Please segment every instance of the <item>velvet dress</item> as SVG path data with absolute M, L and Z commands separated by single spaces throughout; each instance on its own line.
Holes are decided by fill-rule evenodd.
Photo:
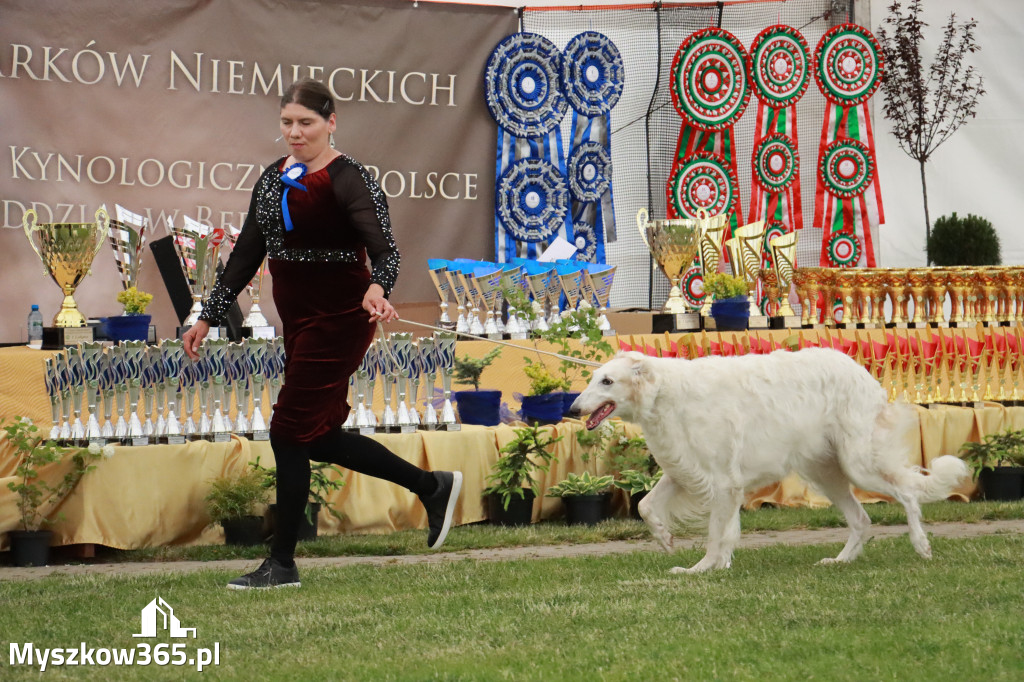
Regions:
M 341 426 L 348 415 L 347 391 L 349 379 L 361 362 L 377 328 L 361 305 L 369 283 L 378 283 L 388 296 L 397 278 L 400 257 L 393 239 L 385 196 L 364 167 L 343 154 L 324 168 L 296 180 L 304 190 L 281 182 L 284 158 L 269 166 L 257 182 L 245 223 L 222 275 L 205 303 L 200 319 L 219 325 L 233 301 L 258 270 L 266 255 L 273 280 L 273 297 L 282 322 L 286 356 L 284 383 L 275 406 L 270 430 L 275 438 L 306 444 Z M 286 188 L 286 203 L 293 228 L 286 231 L 281 201 Z M 367 253 L 372 263 L 372 271 L 366 270 Z

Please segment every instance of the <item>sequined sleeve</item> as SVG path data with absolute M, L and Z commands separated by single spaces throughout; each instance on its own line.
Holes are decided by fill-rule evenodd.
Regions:
M 386 198 L 382 190 L 366 169 L 355 161 L 339 164 L 338 170 L 332 173 L 332 182 L 336 198 L 340 205 L 347 208 L 353 224 L 361 238 L 371 261 L 371 283 L 377 283 L 382 287 L 386 296 L 390 295 L 398 276 L 400 261 L 400 255 L 393 237 Z
M 256 219 L 255 192 L 245 222 L 226 264 L 210 294 L 204 302 L 202 312 L 198 318 L 216 326 L 222 324 L 229 309 L 243 288 L 252 280 L 266 256 L 266 245 L 264 237 Z

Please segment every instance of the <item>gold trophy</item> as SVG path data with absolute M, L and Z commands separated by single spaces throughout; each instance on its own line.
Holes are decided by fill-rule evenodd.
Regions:
M 23 228 L 33 249 L 43 263 L 47 273 L 65 294 L 60 310 L 54 318 L 54 326 L 59 329 L 56 347 L 94 341 L 92 328 L 86 326 L 86 321 L 73 297 L 76 288 L 90 271 L 91 264 L 106 239 L 109 228 L 109 217 L 105 209 L 101 207 L 95 213 L 96 223 L 53 223 L 39 224 L 36 210 L 30 209 L 23 215 Z M 79 331 L 68 332 L 71 328 Z
M 812 328 L 818 324 L 819 317 L 817 307 L 817 301 L 821 290 L 822 272 L 820 267 L 798 267 L 793 274 L 793 280 L 801 306 L 800 324 L 803 328 Z
M 658 331 L 674 331 L 695 330 L 700 328 L 700 316 L 691 309 L 682 295 L 680 284 L 683 275 L 697 255 L 701 236 L 696 221 L 688 219 L 658 220 L 650 220 L 647 208 L 641 208 L 637 215 L 637 223 L 641 236 L 659 267 L 671 284 L 670 294 L 661 312 L 674 316 L 671 323 L 672 329 L 662 329 Z
M 791 328 L 799 326 L 801 321 L 789 303 L 789 292 L 794 279 L 794 274 L 796 267 L 796 250 L 798 238 L 798 234 L 795 230 L 777 237 L 770 241 L 769 246 L 772 256 L 773 269 L 777 283 L 779 294 L 779 308 L 775 316 L 781 319 L 783 328 Z
M 908 320 L 908 310 L 907 281 L 909 274 L 909 270 L 905 268 L 896 268 L 886 270 L 885 281 L 885 286 L 891 302 L 892 316 L 890 326 L 897 328 L 907 328 Z
M 757 283 L 760 276 L 763 245 L 764 221 L 758 221 L 735 229 L 734 237 L 725 241 L 725 247 L 729 254 L 731 266 L 734 276 L 743 278 L 747 284 L 750 313 L 749 328 L 768 328 L 768 318 L 761 313 L 756 297 Z
M 836 321 L 836 328 L 856 329 L 860 317 L 857 302 L 855 296 L 856 270 L 849 268 L 840 268 L 835 273 L 835 286 L 836 292 L 841 301 L 843 310 L 842 321 Z
M 966 326 L 973 326 L 973 322 L 966 322 L 970 317 L 968 303 L 968 293 L 971 283 L 971 277 L 969 271 L 962 267 L 954 267 L 948 270 L 948 280 L 947 289 L 951 304 L 951 313 L 948 321 L 949 327 L 954 328 Z
M 706 279 L 709 275 L 717 273 L 721 256 L 727 222 L 727 214 L 721 214 L 711 217 L 703 208 L 698 210 L 698 217 L 697 221 L 700 234 L 699 254 L 702 278 Z M 709 316 L 712 302 L 709 297 L 705 297 L 705 301 L 700 312 L 703 317 Z

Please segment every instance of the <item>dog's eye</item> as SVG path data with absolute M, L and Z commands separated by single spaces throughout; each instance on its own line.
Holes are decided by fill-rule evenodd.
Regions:
M 613 384 L 613 382 L 610 378 L 606 377 L 603 377 L 600 382 L 602 385 L 609 386 Z

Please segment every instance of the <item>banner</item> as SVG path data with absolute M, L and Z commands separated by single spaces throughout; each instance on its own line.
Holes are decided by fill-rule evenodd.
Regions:
M 151 241 L 165 236 L 168 219 L 178 224 L 186 215 L 214 228 L 240 227 L 248 210 L 251 188 L 264 167 L 288 152 L 279 138 L 279 99 L 285 87 L 297 78 L 314 77 L 332 89 L 338 110 L 337 148 L 365 165 L 386 193 L 403 264 L 393 301 L 425 300 L 432 290 L 426 266 L 428 256 L 489 258 L 492 252 L 494 129 L 483 101 L 483 69 L 492 46 L 519 27 L 516 13 L 506 8 L 374 0 L 327 3 L 297 0 L 277 4 L 239 0 L 113 4 L 99 0 L 5 0 L 0 25 L 0 227 L 0 342 L 21 340 L 29 303 L 40 303 L 47 325 L 63 298 L 31 249 L 20 225 L 25 209 L 36 208 L 41 222 L 82 222 L 90 220 L 98 206 L 119 204 L 149 219 Z M 119 275 L 111 248 L 103 248 L 75 296 L 88 316 L 118 314 Z M 151 310 L 162 336 L 171 332 L 178 323 L 151 254 L 145 253 L 139 286 L 156 295 Z M 266 299 L 260 304 L 275 323 L 276 311 Z

